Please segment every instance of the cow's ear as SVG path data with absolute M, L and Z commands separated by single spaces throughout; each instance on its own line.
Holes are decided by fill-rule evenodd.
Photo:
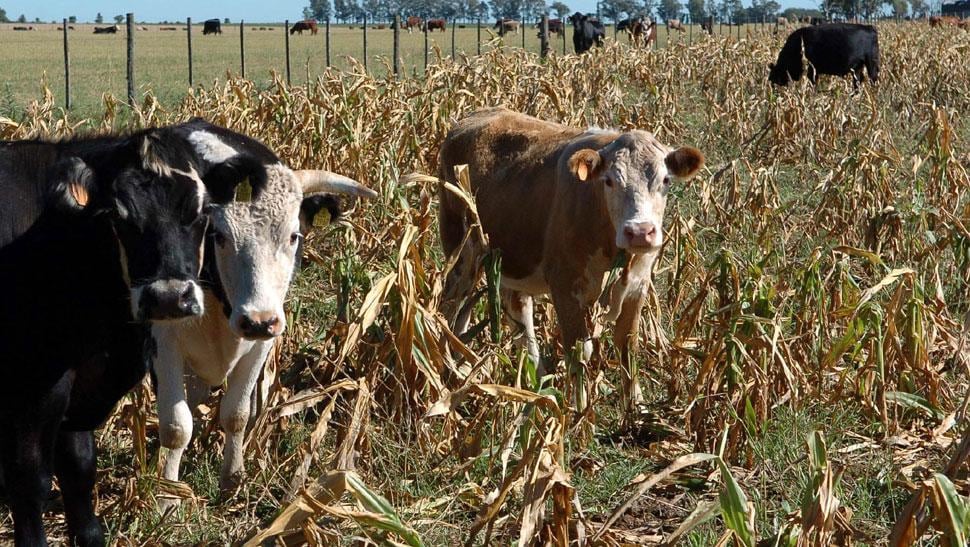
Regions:
M 55 190 L 55 198 L 62 206 L 75 210 L 81 210 L 93 207 L 98 191 L 95 174 L 87 164 L 79 158 L 71 157 L 55 163 L 50 174 L 51 180 L 56 181 Z
M 315 194 L 304 198 L 301 204 L 300 213 L 300 226 L 301 232 L 305 235 L 315 228 L 322 228 L 340 217 L 343 212 L 341 208 L 340 201 L 336 195 L 332 194 Z
M 581 149 L 573 154 L 568 161 L 568 169 L 577 179 L 583 182 L 596 178 L 599 176 L 603 162 L 599 152 L 591 149 Z
M 683 179 L 687 179 L 691 177 L 703 166 L 704 160 L 703 154 L 698 150 L 692 147 L 684 146 L 673 151 L 668 154 L 665 159 L 665 164 L 669 172 L 676 177 Z

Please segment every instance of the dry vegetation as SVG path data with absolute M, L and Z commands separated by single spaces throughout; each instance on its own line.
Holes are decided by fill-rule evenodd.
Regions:
M 590 541 L 604 545 L 652 544 L 665 538 L 695 545 L 885 544 L 896 522 L 895 540 L 960 545 L 967 528 L 965 421 L 967 362 L 962 345 L 970 282 L 969 74 L 965 69 L 970 33 L 911 25 L 880 27 L 884 67 L 880 84 L 854 93 L 849 82 L 831 79 L 781 90 L 767 85 L 766 68 L 782 38 L 718 39 L 642 53 L 617 45 L 586 55 L 539 59 L 529 54 L 492 52 L 481 58 L 439 63 L 423 79 L 383 80 L 356 73 L 328 73 L 307 88 L 234 81 L 198 91 L 167 110 L 149 96 L 132 116 L 108 96 L 100 128 L 168 123 L 198 115 L 262 139 L 296 167 L 325 167 L 356 177 L 383 195 L 309 243 L 308 262 L 289 299 L 290 328 L 265 378 L 271 394 L 247 441 L 249 479 L 230 500 L 215 500 L 218 438 L 212 400 L 202 408 L 184 484 L 163 484 L 156 478 L 157 442 L 149 386 L 123 402 L 99 436 L 102 449 L 99 511 L 117 542 L 125 544 L 227 542 L 280 531 L 287 542 L 350 543 L 352 538 L 417 545 Z M 674 190 L 665 222 L 668 235 L 644 321 L 640 368 L 649 401 L 638 416 L 618 416 L 616 354 L 607 335 L 583 375 L 561 375 L 542 385 L 512 346 L 513 331 L 463 342 L 451 335 L 437 311 L 444 267 L 436 231 L 436 181 L 409 173 L 434 173 L 437 147 L 453 119 L 483 105 L 498 104 L 568 124 L 650 128 L 665 142 L 696 145 L 708 155 L 708 168 L 691 184 Z M 5 138 L 72 134 L 81 125 L 46 101 L 31 105 L 25 119 L 2 126 Z M 548 305 L 538 321 L 547 358 L 564 360 Z M 159 518 L 153 509 L 158 494 L 185 497 L 180 512 Z M 578 387 L 591 394 L 591 411 L 578 416 L 570 407 Z

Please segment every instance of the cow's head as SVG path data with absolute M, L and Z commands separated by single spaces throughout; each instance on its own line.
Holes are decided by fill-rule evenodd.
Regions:
M 60 197 L 70 208 L 107 217 L 118 242 L 122 273 L 129 288 L 132 314 L 135 320 L 169 320 L 201 315 L 203 311 L 203 296 L 198 280 L 202 262 L 203 243 L 207 220 L 205 212 L 206 190 L 191 162 L 191 149 L 169 138 L 164 128 L 144 132 L 113 142 L 89 145 L 98 150 L 83 153 L 84 158 L 70 157 L 57 164 L 52 174 L 60 183 Z
M 237 336 L 248 339 L 265 339 L 281 335 L 285 327 L 284 301 L 299 255 L 303 236 L 310 230 L 321 213 L 327 218 L 336 218 L 340 213 L 337 196 L 341 194 L 370 198 L 378 194 L 345 177 L 325 171 L 294 171 L 280 163 L 265 166 L 265 180 L 260 189 L 247 199 L 242 198 L 227 204 L 214 206 L 210 214 L 217 270 L 230 311 L 230 327 Z
M 619 248 L 642 253 L 656 252 L 663 242 L 662 221 L 665 209 L 667 192 L 672 182 L 691 178 L 703 164 L 703 155 L 692 147 L 683 147 L 673 150 L 657 141 L 652 134 L 641 131 L 626 132 L 598 150 L 588 148 L 575 151 L 568 159 L 566 167 L 573 177 L 582 183 L 597 185 L 597 193 L 601 195 L 615 231 L 615 245 Z

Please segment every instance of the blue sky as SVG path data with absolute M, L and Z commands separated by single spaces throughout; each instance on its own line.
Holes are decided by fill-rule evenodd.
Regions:
M 233 22 L 242 19 L 253 22 L 279 22 L 286 19 L 295 20 L 302 17 L 302 9 L 308 4 L 307 0 L 264 0 L 260 1 L 242 0 L 151 0 L 86 0 L 82 2 L 75 0 L 0 0 L 0 7 L 6 10 L 8 17 L 14 19 L 23 13 L 31 20 L 37 17 L 44 21 L 60 20 L 71 15 L 76 15 L 79 21 L 92 21 L 99 11 L 108 22 L 115 15 L 133 12 L 138 21 L 184 20 L 187 16 L 199 21 L 215 17 L 222 18 L 229 17 Z M 595 11 L 595 0 L 563 0 L 573 9 L 581 11 Z M 780 0 L 782 7 L 817 7 L 818 0 Z M 751 0 L 742 0 L 747 7 Z

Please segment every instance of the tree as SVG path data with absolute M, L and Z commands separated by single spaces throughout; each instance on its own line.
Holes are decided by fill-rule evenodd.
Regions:
M 571 12 L 569 6 L 558 0 L 549 5 L 551 10 L 555 13 L 557 18 L 563 19 Z
M 20 23 L 26 23 L 26 18 L 24 14 L 22 14 L 18 17 L 17 22 Z
M 71 24 L 75 24 L 77 21 L 77 17 L 74 15 L 72 15 L 68 17 L 68 22 Z
M 0 9 L 0 23 L 8 23 L 10 22 L 5 10 L 1 8 Z
M 687 9 L 692 23 L 703 21 L 707 19 L 707 13 L 705 7 L 705 0 L 688 0 Z
M 521 0 L 490 0 L 492 14 L 497 18 L 521 19 L 523 4 Z
M 97 24 L 102 24 L 103 22 L 103 17 L 101 13 L 99 12 L 98 12 L 95 18 L 94 22 Z
M 223 22 L 223 24 L 228 25 L 232 24 L 231 23 L 230 18 L 226 17 Z
M 930 9 L 929 4 L 924 0 L 910 0 L 910 4 L 912 12 L 912 16 L 915 18 L 923 18 L 928 16 Z
M 334 0 L 334 10 L 337 20 L 344 22 L 354 19 L 359 9 L 355 1 L 356 0 Z
M 331 16 L 331 6 L 329 0 L 310 0 L 308 7 L 304 9 L 304 19 L 314 19 L 318 21 L 323 21 L 327 19 Z
M 683 6 L 679 0 L 660 0 L 660 1 L 657 7 L 657 14 L 659 18 L 665 21 L 678 18 L 683 8 Z
M 634 0 L 604 0 L 601 4 L 601 12 L 603 16 L 614 21 L 618 21 L 627 17 L 631 17 L 639 14 L 642 10 L 641 5 Z
M 125 20 L 125 16 L 120 14 L 113 17 L 114 20 L 116 24 L 120 24 L 124 22 Z

